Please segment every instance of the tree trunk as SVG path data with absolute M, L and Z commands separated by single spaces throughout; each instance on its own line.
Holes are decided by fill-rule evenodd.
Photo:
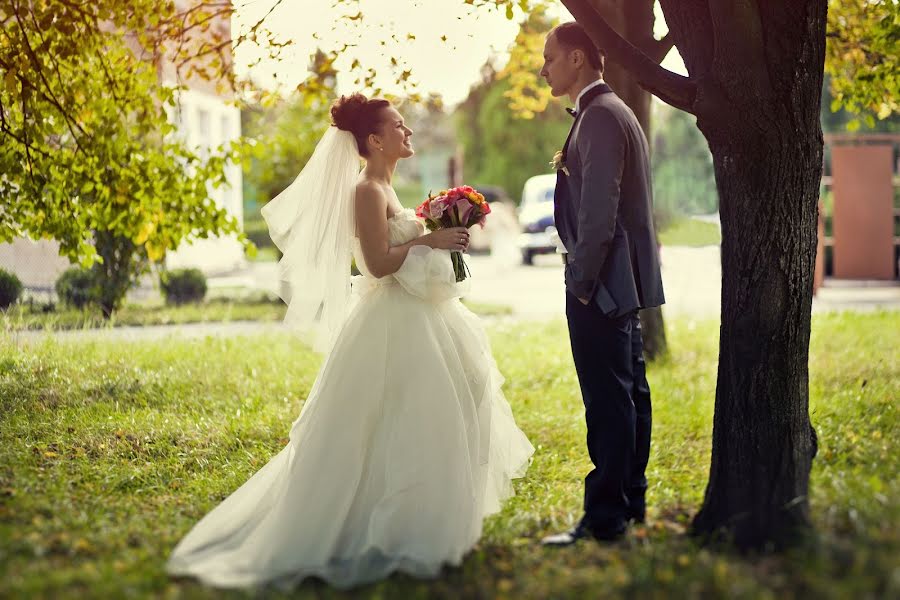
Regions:
M 754 139 L 745 135 L 726 144 L 711 144 L 720 196 L 722 227 L 722 299 L 718 373 L 710 477 L 703 506 L 693 522 L 694 533 L 704 536 L 724 532 L 740 547 L 762 548 L 769 543 L 784 545 L 809 526 L 808 485 L 814 446 L 808 414 L 808 353 L 813 276 L 817 235 L 817 205 L 822 159 L 821 131 L 816 145 L 800 144 L 791 139 Z M 784 131 L 790 131 L 790 122 L 784 122 Z
M 130 239 L 120 234 L 99 230 L 94 233 L 96 251 L 103 261 L 94 264 L 91 269 L 93 281 L 93 298 L 105 319 L 109 319 L 121 305 L 127 293 L 147 267 L 146 253 Z
M 653 39 L 653 30 L 654 18 L 653 7 L 655 0 L 590 0 L 593 6 L 619 34 L 636 45 L 641 46 Z M 653 138 L 651 134 L 651 94 L 641 87 L 631 73 L 617 63 L 608 60 L 605 67 L 604 79 L 621 99 L 631 108 L 640 123 L 649 144 Z M 644 351 L 647 361 L 653 360 L 666 354 L 667 346 L 664 322 L 661 307 L 641 310 L 639 314 L 641 320 Z
M 764 549 L 789 546 L 810 528 L 808 494 L 810 467 L 816 451 L 816 437 L 808 416 L 808 362 L 813 284 L 817 239 L 818 200 L 823 156 L 823 140 L 819 116 L 824 55 L 825 3 L 810 2 L 799 15 L 798 46 L 790 59 L 771 58 L 761 76 L 772 83 L 759 97 L 731 98 L 716 110 L 698 116 L 698 124 L 709 142 L 719 192 L 722 227 L 722 283 L 719 358 L 710 476 L 702 508 L 693 521 L 692 532 L 700 536 L 725 536 L 742 548 Z M 735 89 L 738 73 L 715 72 L 723 90 Z

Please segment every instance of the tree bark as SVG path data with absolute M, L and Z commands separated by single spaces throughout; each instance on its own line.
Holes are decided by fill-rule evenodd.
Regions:
M 768 544 L 786 545 L 809 525 L 808 486 L 814 446 L 808 415 L 808 354 L 813 273 L 816 248 L 817 203 L 821 164 L 821 148 L 805 148 L 780 135 L 781 139 L 743 137 L 722 146 L 712 143 L 716 177 L 720 193 L 722 229 L 722 306 L 711 469 L 704 504 L 693 523 L 693 532 L 701 537 L 724 533 L 740 547 L 763 548 Z
M 653 10 L 654 0 L 591 0 L 591 4 L 607 21 L 613 29 L 637 47 L 644 47 L 654 42 L 653 33 L 654 15 Z M 607 61 L 604 72 L 604 79 L 621 99 L 631 108 L 640 123 L 649 144 L 653 138 L 651 134 L 651 94 L 641 87 L 633 75 L 619 63 Z M 667 351 L 667 342 L 661 306 L 640 311 L 639 316 L 641 320 L 644 355 L 648 361 L 664 356 Z
M 96 230 L 94 234 L 94 243 L 98 253 L 104 262 L 97 262 L 91 267 L 93 300 L 101 310 L 104 319 L 110 319 L 115 311 L 119 309 L 127 293 L 146 269 L 148 264 L 145 252 L 129 238 L 115 232 Z
M 692 524 L 692 533 L 705 539 L 725 537 L 740 548 L 763 549 L 790 545 L 810 529 L 808 494 L 810 468 L 816 449 L 816 437 L 808 415 L 808 354 L 817 230 L 817 204 L 822 163 L 823 145 L 819 116 L 824 66 L 826 0 L 799 0 L 789 3 L 708 3 L 702 0 L 662 0 L 668 23 L 691 75 L 686 83 L 644 67 L 645 61 L 632 56 L 638 50 L 623 40 L 603 39 L 615 34 L 601 16 L 591 11 L 586 0 L 562 0 L 598 44 L 610 50 L 612 59 L 638 68 L 638 79 L 646 89 L 667 91 L 661 98 L 696 115 L 713 157 L 722 218 L 722 306 L 711 468 L 703 505 Z
M 826 0 L 808 0 L 786 9 L 762 10 L 743 32 L 749 48 L 758 43 L 760 50 L 752 78 L 724 62 L 712 71 L 725 99 L 724 111 L 698 114 L 698 124 L 709 142 L 714 162 L 722 225 L 722 298 L 719 358 L 710 477 L 702 507 L 693 522 L 692 533 L 704 537 L 726 536 L 741 548 L 763 549 L 790 546 L 809 530 L 809 476 L 817 442 L 809 419 L 808 356 L 823 142 L 819 117 L 824 66 Z M 736 95 L 742 84 L 747 86 L 747 94 Z M 733 49 L 741 63 L 748 59 Z M 765 30 L 767 35 L 756 38 L 757 30 Z

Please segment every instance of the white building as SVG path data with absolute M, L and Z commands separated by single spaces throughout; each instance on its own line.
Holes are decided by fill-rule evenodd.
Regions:
M 180 93 L 178 110 L 170 115 L 189 146 L 199 148 L 201 153 L 206 153 L 222 144 L 237 139 L 241 134 L 240 109 L 227 103 L 227 99 L 212 94 L 202 89 L 189 89 Z M 219 237 L 212 237 L 182 244 L 176 251 L 167 253 L 166 264 L 168 268 L 198 267 L 207 274 L 216 274 L 235 270 L 245 265 L 243 248 L 234 235 Z M 229 185 L 210 190 L 210 197 L 243 225 L 242 173 L 240 165 L 231 164 L 226 169 L 226 175 Z
M 240 109 L 229 103 L 230 96 L 218 94 L 215 83 L 203 80 L 186 80 L 188 89 L 180 93 L 178 110 L 170 112 L 170 116 L 187 143 L 204 154 L 226 142 L 241 136 Z M 49 240 L 34 241 L 24 237 L 9 243 L 0 243 L 0 268 L 15 273 L 30 292 L 52 293 L 56 279 L 70 266 L 68 259 L 59 255 L 59 243 Z M 196 240 L 182 245 L 175 251 L 167 253 L 166 266 L 170 268 L 196 267 L 211 275 L 232 271 L 247 264 L 242 247 L 234 235 Z M 228 165 L 226 175 L 229 185 L 210 190 L 210 198 L 219 206 L 224 208 L 243 225 L 242 173 L 240 165 Z M 216 37 L 215 42 L 231 39 L 230 18 L 222 17 L 217 20 L 207 35 Z M 172 62 L 156 57 L 160 80 L 170 84 L 178 81 Z M 178 7 L 182 9 L 190 6 L 192 0 L 177 0 Z M 230 60 L 230 49 L 225 52 Z

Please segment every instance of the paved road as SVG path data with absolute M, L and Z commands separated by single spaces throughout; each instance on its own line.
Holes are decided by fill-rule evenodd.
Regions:
M 536 256 L 533 266 L 522 266 L 517 251 L 498 256 L 477 255 L 466 257 L 473 279 L 471 291 L 468 297 L 471 301 L 512 306 L 515 316 L 528 319 L 540 319 L 558 317 L 564 315 L 563 265 L 557 255 Z M 668 301 L 665 309 L 668 314 L 686 314 L 701 318 L 715 318 L 718 314 L 720 273 L 718 247 L 704 248 L 679 248 L 663 249 L 663 268 L 664 284 Z M 211 288 L 236 288 L 247 287 L 266 290 L 274 294 L 277 290 L 277 277 L 275 265 L 270 263 L 255 263 L 247 271 L 210 280 Z
M 237 321 L 233 322 L 194 323 L 174 325 L 159 325 L 116 327 L 99 329 L 86 329 L 55 331 L 21 331 L 8 334 L 11 341 L 18 346 L 38 344 L 51 337 L 58 341 L 75 340 L 122 340 L 127 341 L 164 339 L 170 337 L 176 337 L 189 339 L 202 338 L 209 336 L 229 336 L 252 335 L 287 332 L 287 327 L 280 323 L 249 321 Z M 0 330 L 0 343 L 2 343 L 4 334 Z
M 513 260 L 494 260 L 490 257 L 471 257 L 470 266 L 476 279 L 470 297 L 474 301 L 479 301 L 511 305 L 516 315 L 525 318 L 546 318 L 562 316 L 564 312 L 563 264 L 557 255 L 536 256 L 534 266 L 524 266 Z M 717 318 L 719 305 L 719 270 L 717 249 L 704 249 L 674 248 L 663 252 L 663 274 L 667 303 L 664 309 L 666 315 L 688 315 L 698 318 Z
M 563 267 L 557 255 L 536 256 L 534 266 L 521 266 L 517 253 L 508 253 L 504 256 L 471 256 L 467 258 L 473 278 L 472 291 L 468 297 L 471 301 L 512 306 L 514 319 L 539 320 L 564 317 Z M 721 272 L 718 246 L 697 248 L 675 247 L 662 248 L 663 276 L 667 302 L 663 310 L 666 317 L 688 317 L 698 319 L 715 319 L 719 317 Z M 185 337 L 203 337 L 209 335 L 239 335 L 285 331 L 279 323 L 234 322 L 230 323 L 206 323 L 172 326 L 126 327 L 111 330 L 60 332 L 52 334 L 61 339 L 72 337 L 87 338 L 99 336 L 120 339 L 157 339 L 170 335 Z M 820 289 L 813 303 L 813 312 L 844 310 L 872 310 L 880 308 L 900 310 L 900 285 L 865 282 L 839 282 L 835 281 Z M 278 285 L 275 263 L 253 263 L 247 270 L 227 276 L 212 278 L 209 283 L 212 290 L 248 288 L 276 293 Z M 18 344 L 39 341 L 48 335 L 42 332 L 23 332 L 12 335 Z
M 472 257 L 468 259 L 475 280 L 469 298 L 475 301 L 512 305 L 515 315 L 525 318 L 546 318 L 564 315 L 563 269 L 560 259 L 554 255 L 536 257 L 534 267 L 521 266 L 516 260 L 496 260 L 489 257 Z M 685 316 L 700 319 L 718 319 L 720 310 L 721 274 L 719 250 L 717 246 L 696 248 L 678 247 L 664 247 L 662 251 L 662 272 L 667 302 L 663 309 L 666 317 Z M 813 312 L 844 310 L 871 310 L 879 308 L 900 309 L 900 285 L 868 282 L 840 282 L 834 281 L 819 289 L 813 303 Z

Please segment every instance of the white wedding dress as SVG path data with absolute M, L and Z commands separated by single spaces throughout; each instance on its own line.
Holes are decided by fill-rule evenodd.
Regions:
M 501 389 L 503 380 L 493 360 L 487 338 L 476 316 L 461 304 L 448 252 L 415 245 L 397 274 L 377 280 L 367 273 L 353 281 L 355 304 L 323 366 L 298 419 L 293 424 L 287 446 L 234 493 L 201 520 L 176 547 L 166 567 L 170 574 L 192 576 L 217 587 L 240 587 L 266 583 L 289 587 L 312 575 L 321 578 L 342 589 L 379 579 L 396 570 L 418 577 L 436 576 L 444 565 L 457 565 L 480 537 L 484 518 L 500 509 L 501 501 L 514 493 L 510 479 L 523 476 L 534 449 L 517 425 Z M 389 219 L 391 245 L 400 245 L 424 233 L 413 211 L 405 210 Z M 358 240 L 353 240 L 357 265 L 365 272 Z

